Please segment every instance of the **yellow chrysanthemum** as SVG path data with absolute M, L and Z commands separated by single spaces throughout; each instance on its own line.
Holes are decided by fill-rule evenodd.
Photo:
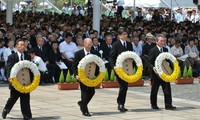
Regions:
M 9 80 L 10 84 L 18 91 L 21 93 L 29 93 L 36 89 L 40 82 L 40 74 L 38 70 L 36 65 L 32 62 L 25 60 L 26 61 L 21 61 L 15 64 L 12 69 L 11 72 L 11 78 Z M 33 80 L 31 84 L 26 86 L 21 85 L 17 79 L 17 77 L 16 76 L 19 71 L 16 71 L 15 70 L 15 69 L 19 70 L 22 69 L 23 68 L 28 68 L 33 72 L 34 76 Z M 16 73 L 12 73 L 15 71 L 16 72 Z M 19 66 L 19 69 L 18 68 Z

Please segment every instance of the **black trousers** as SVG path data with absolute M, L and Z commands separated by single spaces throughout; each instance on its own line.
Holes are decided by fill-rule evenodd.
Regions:
M 120 78 L 119 77 L 116 73 L 116 75 L 117 79 L 120 86 L 119 91 L 118 98 L 117 99 L 117 103 L 120 105 L 124 105 L 126 100 L 126 98 L 128 87 L 128 83 Z
M 50 63 L 49 66 L 50 66 L 49 69 L 50 78 L 54 77 L 55 79 L 56 84 L 58 81 L 59 83 L 59 78 L 61 71 L 60 67 L 56 64 L 54 63 Z
M 68 68 L 68 69 L 63 70 L 64 76 L 66 76 L 69 69 L 71 76 L 73 74 L 72 65 L 74 63 L 65 59 L 61 60 L 63 61 Z
M 111 69 L 110 63 L 106 63 L 108 64 L 105 64 L 105 68 L 106 67 L 108 72 L 108 76 L 110 77 L 111 75 L 112 67 Z M 94 74 L 97 76 L 99 74 Z M 111 78 L 109 78 L 109 79 L 110 79 Z
M 93 87 L 88 87 L 82 83 L 80 81 L 81 95 L 82 107 L 85 108 L 87 108 L 87 106 L 90 101 L 94 95 L 95 93 L 95 88 Z
M 151 92 L 150 98 L 151 104 L 152 106 L 156 105 L 157 107 L 157 95 L 159 88 L 159 86 L 162 86 L 163 94 L 164 92 L 164 97 L 165 107 L 168 106 L 172 105 L 171 89 L 170 83 L 169 82 L 165 82 L 156 75 L 152 75 L 151 80 L 152 81 Z
M 9 113 L 14 105 L 20 96 L 20 101 L 21 111 L 24 118 L 32 118 L 32 115 L 30 107 L 30 95 L 28 92 L 27 94 L 21 93 L 16 90 L 14 88 L 10 90 L 10 95 L 9 99 L 8 99 L 6 104 L 4 108 L 5 111 L 6 109 L 7 113 Z

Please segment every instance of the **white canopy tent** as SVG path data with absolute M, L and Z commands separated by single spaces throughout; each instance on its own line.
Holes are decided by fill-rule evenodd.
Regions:
M 193 0 L 153 0 L 152 1 L 146 0 L 135 0 L 135 6 L 140 7 L 168 7 L 170 6 L 171 8 L 171 1 L 172 1 L 172 8 L 180 8 L 178 7 L 185 8 L 192 8 L 197 7 L 193 2 Z M 125 0 L 125 5 L 123 6 L 134 6 L 134 0 Z

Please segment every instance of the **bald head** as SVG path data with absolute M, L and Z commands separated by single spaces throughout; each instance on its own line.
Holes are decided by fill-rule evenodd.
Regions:
M 90 51 L 92 46 L 92 40 L 89 38 L 85 38 L 84 41 L 84 48 L 88 51 Z

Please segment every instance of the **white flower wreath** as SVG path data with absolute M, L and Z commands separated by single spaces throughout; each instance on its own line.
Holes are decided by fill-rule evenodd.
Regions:
M 162 80 L 167 81 L 165 82 L 170 82 L 175 81 L 178 77 L 180 71 L 177 59 L 171 54 L 166 52 L 164 52 L 160 54 L 159 55 L 156 59 L 155 62 L 155 67 L 156 71 Z M 162 65 L 163 60 L 167 60 L 166 59 L 171 61 L 173 64 L 173 69 L 174 67 L 172 74 L 169 75 L 163 72 Z
M 93 55 L 91 54 L 86 56 L 79 62 L 78 67 L 78 74 L 81 82 L 87 86 L 90 87 L 94 87 L 98 85 L 102 82 L 103 78 L 104 78 L 105 72 L 106 71 L 104 63 L 102 59 L 96 55 Z M 88 78 L 85 74 L 85 68 L 88 63 L 90 63 L 93 62 L 99 66 L 99 69 L 100 73 L 96 78 L 92 80 Z
M 122 52 L 117 58 L 116 63 L 115 70 L 119 77 L 125 81 L 129 83 L 135 82 L 139 80 L 141 78 L 143 69 L 143 66 L 141 58 L 134 52 L 130 51 L 125 51 L 127 52 Z M 123 67 L 123 61 L 129 58 L 130 58 L 134 60 L 136 64 L 137 68 L 137 70 L 135 74 L 133 75 L 128 75 L 124 72 Z
M 18 91 L 22 93 L 29 93 L 36 89 L 40 82 L 40 73 L 37 66 L 34 63 L 27 60 L 22 60 L 24 61 L 20 61 L 13 66 L 11 70 L 10 77 L 9 81 L 14 88 Z M 17 75 L 20 70 L 24 68 L 27 68 L 31 70 L 32 73 L 33 71 L 34 76 L 33 80 L 31 84 L 26 86 L 21 85 L 17 79 Z

